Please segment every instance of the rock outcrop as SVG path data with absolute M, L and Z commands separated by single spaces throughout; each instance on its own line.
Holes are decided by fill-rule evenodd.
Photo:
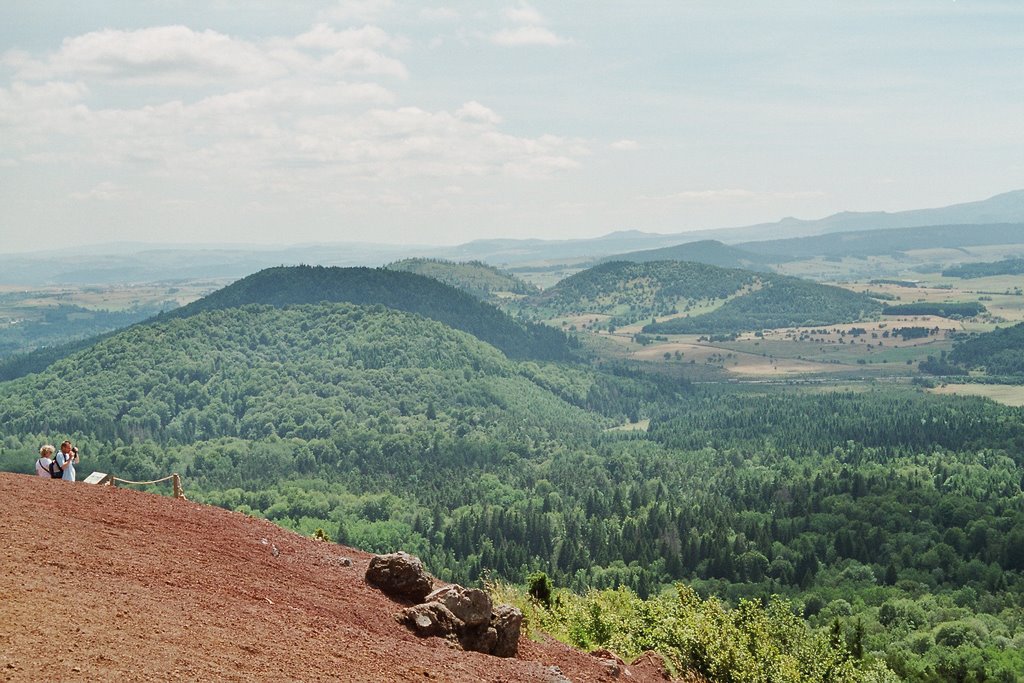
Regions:
M 509 605 L 493 606 L 490 597 L 482 590 L 454 585 L 448 585 L 431 592 L 423 590 L 423 585 L 432 586 L 432 579 L 423 569 L 419 559 L 403 553 L 373 557 L 366 574 L 366 580 L 391 596 L 415 601 L 419 603 L 402 611 L 398 616 L 399 621 L 420 637 L 441 637 L 465 650 L 484 653 L 500 657 L 516 657 L 523 616 L 520 610 Z
M 371 559 L 365 577 L 367 582 L 378 587 L 389 596 L 418 603 L 423 602 L 434 586 L 432 577 L 426 572 L 419 558 L 402 552 L 383 555 L 378 555 Z

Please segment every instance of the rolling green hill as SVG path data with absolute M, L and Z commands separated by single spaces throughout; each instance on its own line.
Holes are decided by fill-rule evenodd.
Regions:
M 978 263 L 970 263 L 952 267 L 943 270 L 942 275 L 946 277 L 956 277 L 966 279 L 1003 275 L 1017 275 L 1024 274 L 1024 258 L 1010 258 L 998 262 Z
M 796 326 L 826 325 L 859 320 L 877 314 L 881 309 L 881 305 L 869 297 L 840 288 L 784 276 L 764 276 L 761 280 L 761 287 L 747 294 L 732 299 L 709 313 L 691 317 L 676 318 L 645 326 L 643 332 L 670 334 L 703 333 L 727 333 Z
M 984 368 L 989 375 L 1024 376 L 1024 322 L 1011 327 L 1002 328 L 970 338 L 955 345 L 949 357 L 951 361 L 972 368 Z
M 380 304 L 391 308 L 420 314 L 469 333 L 495 346 L 512 358 L 531 358 L 541 360 L 565 360 L 571 356 L 570 341 L 562 332 L 546 326 L 517 321 L 494 306 L 480 301 L 472 295 L 426 276 L 384 269 L 295 266 L 270 268 L 251 275 L 186 306 L 163 313 L 149 320 L 162 320 L 192 316 L 199 312 L 255 304 L 284 305 L 325 301 L 347 302 L 367 305 Z M 43 370 L 52 363 L 108 337 L 108 334 L 37 350 L 0 361 L 0 382 Z
M 471 295 L 434 279 L 417 274 L 384 269 L 297 266 L 269 268 L 251 275 L 186 306 L 165 314 L 162 319 L 188 317 L 199 312 L 252 304 L 267 304 L 275 306 L 326 301 L 371 305 L 378 304 L 397 310 L 420 314 L 466 332 L 497 347 L 511 358 L 564 359 L 570 355 L 568 341 L 562 332 L 545 326 L 518 322 L 492 305 L 480 301 Z
M 675 261 L 660 261 L 641 263 L 615 261 L 602 264 L 570 276 L 544 292 L 537 302 L 537 308 L 546 317 L 592 313 L 612 315 L 612 324 L 620 325 L 647 319 L 656 315 L 665 315 L 698 302 L 729 297 L 745 287 L 753 287 L 758 276 L 752 272 L 733 269 L 726 269 L 699 263 Z
M 703 240 L 662 248 L 631 252 L 601 259 L 601 263 L 612 261 L 628 261 L 638 263 L 669 260 L 697 262 L 727 268 L 742 268 L 750 270 L 767 270 L 767 264 L 777 262 L 778 259 L 767 258 L 757 253 L 726 245 L 716 240 Z
M 385 267 L 390 270 L 414 273 L 435 279 L 458 289 L 465 291 L 482 300 L 488 300 L 500 293 L 526 295 L 537 294 L 538 288 L 499 268 L 477 261 L 459 263 L 440 259 L 410 258 L 389 264 Z
M 97 438 L 184 443 L 231 435 L 246 439 L 327 437 L 353 424 L 423 422 L 427 413 L 476 412 L 482 422 L 501 423 L 503 417 L 538 411 L 529 422 L 548 422 L 562 434 L 576 422 L 594 427 L 601 418 L 574 408 L 534 382 L 497 350 L 469 335 L 424 318 L 384 308 L 328 303 L 277 308 L 253 305 L 194 313 L 187 317 L 133 327 L 58 362 L 41 373 L 0 384 L 0 424 L 10 431 L 31 432 L 41 430 L 90 434 Z M 554 416 L 574 415 L 569 421 Z
M 881 311 L 881 305 L 868 297 L 842 289 L 795 278 L 681 261 L 660 261 L 636 263 L 618 261 L 600 265 L 567 278 L 543 294 L 537 307 L 550 317 L 592 313 L 612 315 L 611 324 L 620 325 L 672 314 L 684 315 L 644 327 L 645 332 L 672 333 L 722 333 L 800 325 L 815 325 L 854 321 Z M 688 316 L 687 310 L 701 306 L 718 306 L 709 312 Z

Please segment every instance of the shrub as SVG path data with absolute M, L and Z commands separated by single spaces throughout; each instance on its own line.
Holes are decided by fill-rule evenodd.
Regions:
M 552 582 L 545 572 L 539 571 L 527 575 L 527 586 L 529 595 L 549 609 L 550 608 L 553 589 Z

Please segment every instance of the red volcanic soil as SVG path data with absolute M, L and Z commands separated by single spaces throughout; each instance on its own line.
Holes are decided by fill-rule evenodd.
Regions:
M 538 644 L 523 636 L 518 659 L 504 659 L 457 650 L 439 638 L 418 639 L 393 618 L 403 606 L 365 583 L 363 578 L 371 555 L 339 545 L 311 540 L 257 519 L 217 508 L 135 491 L 0 473 L 0 681 L 102 680 L 231 681 L 522 681 L 529 682 L 664 681 L 657 659 L 648 657 L 615 673 L 605 660 L 550 641 Z

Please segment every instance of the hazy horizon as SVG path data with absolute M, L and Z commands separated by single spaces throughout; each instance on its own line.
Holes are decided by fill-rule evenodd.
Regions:
M 846 211 L 902 211 L 975 201 L 1024 186 L 1024 82 L 1022 4 L 995 0 L 838 3 L 797 0 L 752 7 L 742 3 L 506 3 L 294 0 L 130 3 L 12 0 L 0 6 L 0 226 L 0 254 L 120 242 L 272 246 L 320 243 L 456 245 L 480 239 L 590 239 L 621 231 L 671 234 L 774 222 L 788 216 L 811 220 Z

